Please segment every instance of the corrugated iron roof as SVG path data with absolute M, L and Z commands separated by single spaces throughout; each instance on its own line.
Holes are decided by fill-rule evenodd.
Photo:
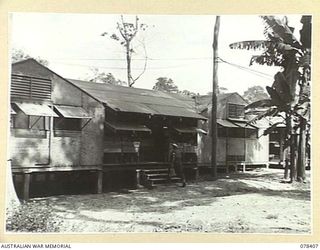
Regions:
M 221 119 L 217 119 L 217 123 L 222 126 L 225 127 L 235 128 L 239 128 L 237 125 L 227 120 Z
M 98 100 L 114 110 L 122 112 L 142 113 L 156 115 L 174 116 L 201 119 L 207 119 L 200 115 L 188 105 L 182 101 L 163 92 L 138 88 L 132 88 L 107 84 L 103 84 L 78 80 L 67 79 L 71 82 Z
M 81 107 L 67 106 L 59 105 L 55 105 L 56 110 L 64 117 L 67 118 L 80 118 L 78 119 L 85 118 L 91 118 L 87 112 Z
M 116 131 L 132 131 L 143 132 L 147 132 L 151 133 L 151 129 L 150 129 L 144 125 L 138 124 L 129 124 L 126 122 L 127 123 L 113 122 L 105 122 L 106 125 L 112 129 Z
M 174 129 L 180 133 L 197 133 L 208 134 L 207 131 L 204 130 L 196 127 L 174 127 Z
M 22 111 L 27 115 L 34 116 L 41 116 L 58 117 L 58 115 L 50 108 L 47 105 L 34 103 L 18 102 L 14 102 L 14 104 L 18 106 L 18 108 Z

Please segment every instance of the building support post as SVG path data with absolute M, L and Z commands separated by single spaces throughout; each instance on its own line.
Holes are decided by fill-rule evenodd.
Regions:
M 103 172 L 102 170 L 98 170 L 97 173 L 97 193 L 100 194 L 102 193 L 103 187 Z
M 23 191 L 23 200 L 26 201 L 29 199 L 30 195 L 30 185 L 31 177 L 31 173 L 25 173 L 24 176 Z
M 136 188 L 142 187 L 141 186 L 141 182 L 140 178 L 141 170 L 140 169 L 136 169 Z

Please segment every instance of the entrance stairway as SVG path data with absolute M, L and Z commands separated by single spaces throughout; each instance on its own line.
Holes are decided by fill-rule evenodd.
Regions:
M 147 169 L 141 170 L 140 175 L 140 184 L 148 188 L 153 188 L 157 186 L 162 185 L 179 182 L 183 180 L 179 177 L 175 176 L 171 176 L 170 179 L 168 178 L 169 170 L 168 168 L 163 168 L 159 169 Z

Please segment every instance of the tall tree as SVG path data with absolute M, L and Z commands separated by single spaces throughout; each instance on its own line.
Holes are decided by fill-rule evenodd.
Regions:
M 23 60 L 27 59 L 32 58 L 29 54 L 25 53 L 23 50 L 19 49 L 16 49 L 14 48 L 13 47 L 11 56 L 12 62 L 13 63 Z M 41 64 L 45 66 L 48 66 L 49 64 L 49 62 L 45 59 L 39 57 L 35 57 L 37 58 L 33 58 Z
M 260 100 L 269 98 L 267 93 L 264 89 L 264 88 L 258 85 L 250 87 L 244 92 L 243 97 L 243 98 L 250 103 Z
M 139 41 L 142 46 L 144 50 L 144 54 L 145 58 L 144 66 L 141 73 L 136 77 L 132 77 L 132 56 L 135 51 L 132 45 L 133 40 L 136 38 L 137 34 L 141 31 L 145 31 L 148 27 L 148 25 L 143 23 L 139 23 L 139 19 L 137 15 L 134 23 L 126 22 L 121 14 L 121 21 L 117 23 L 117 29 L 121 36 L 121 38 L 115 33 L 108 37 L 116 41 L 125 48 L 127 67 L 127 75 L 128 87 L 132 87 L 137 80 L 142 76 L 146 69 L 147 65 L 147 53 L 144 41 Z M 102 35 L 103 36 L 109 35 L 105 31 Z
M 114 77 L 112 73 L 108 73 L 101 71 L 97 68 L 93 68 L 91 71 L 91 76 L 88 77 L 88 80 L 92 82 L 103 83 L 114 85 L 122 85 L 122 86 L 126 85 L 126 82 L 123 81 Z
M 290 147 L 290 175 L 291 181 L 296 180 L 305 180 L 303 159 L 305 159 L 305 128 L 304 124 L 308 122 L 310 111 L 310 96 L 307 90 L 310 86 L 311 66 L 310 62 L 311 52 L 311 16 L 303 16 L 301 20 L 303 26 L 301 31 L 300 42 L 293 34 L 294 28 L 288 26 L 288 21 L 285 16 L 282 20 L 273 16 L 261 16 L 265 25 L 265 29 L 264 33 L 267 40 L 257 41 L 247 41 L 230 44 L 230 47 L 234 49 L 264 49 L 264 53 L 252 57 L 250 64 L 254 63 L 271 66 L 280 66 L 284 69 L 275 75 L 273 85 L 266 88 L 270 98 L 258 101 L 249 105 L 248 108 L 252 108 L 262 106 L 269 108 L 254 119 L 258 119 L 268 116 L 275 116 L 282 112 L 286 114 L 285 120 L 287 128 L 287 140 Z M 297 172 L 296 157 L 299 153 L 298 159 L 301 159 L 298 165 L 299 168 Z M 297 137 L 299 131 L 299 148 L 297 151 Z M 298 96 L 296 90 L 299 85 L 300 89 Z M 270 127 L 269 132 L 273 131 Z
M 157 81 L 153 87 L 153 90 L 157 90 L 165 92 L 175 93 L 179 93 L 179 91 L 178 87 L 173 81 L 171 78 L 164 77 L 161 77 L 157 78 Z
M 179 92 L 181 95 L 192 97 L 196 96 L 196 93 L 193 92 L 188 90 L 184 90 Z

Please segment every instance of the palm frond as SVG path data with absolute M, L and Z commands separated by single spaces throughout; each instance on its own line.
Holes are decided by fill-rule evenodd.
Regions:
M 273 101 L 273 102 L 277 107 L 281 107 L 285 105 L 284 101 L 281 98 L 275 89 L 271 87 L 267 86 L 266 89 L 269 95 Z
M 264 33 L 267 38 L 271 36 L 276 38 L 279 39 L 285 43 L 290 45 L 296 48 L 301 48 L 301 44 L 299 42 L 295 37 L 293 33 L 293 30 L 285 23 L 278 18 L 274 16 L 261 16 L 262 20 L 264 21 L 265 29 Z
M 249 66 L 253 65 L 255 63 L 260 65 L 275 66 L 282 66 L 283 59 L 282 59 L 281 55 L 276 56 L 274 55 L 270 55 L 269 53 L 265 53 L 261 55 L 256 55 L 252 56 L 250 61 Z
M 272 88 L 276 91 L 283 102 L 287 104 L 288 103 L 292 101 L 292 97 L 290 93 L 290 88 L 289 84 L 288 84 L 284 74 L 282 72 L 278 72 L 274 77 L 274 82 L 272 86 Z
M 280 125 L 285 125 L 285 123 L 283 122 L 277 122 L 275 123 L 271 126 L 265 130 L 264 129 L 263 135 L 267 135 L 276 130 L 279 124 Z
M 301 117 L 306 120 L 309 120 L 310 118 L 310 103 L 308 102 L 303 102 L 305 103 L 297 104 L 294 108 L 294 110 L 295 114 Z
M 228 46 L 232 49 L 238 49 L 255 50 L 263 50 L 269 47 L 271 42 L 272 41 L 260 40 L 254 40 L 250 41 L 242 41 L 233 43 Z
M 279 111 L 277 107 L 270 107 L 269 109 L 263 112 L 262 112 L 249 121 L 248 122 L 247 124 L 253 124 L 257 122 L 257 121 L 267 117 L 273 116 L 277 115 Z
M 274 105 L 271 99 L 261 99 L 263 100 L 254 101 L 256 102 L 251 103 L 244 108 L 246 109 L 250 109 L 261 108 L 274 106 Z
M 290 93 L 292 97 L 292 101 L 295 97 L 296 89 L 299 78 L 300 78 L 299 65 L 295 57 L 289 57 L 285 59 L 284 64 L 284 69 L 283 73 L 285 77 L 290 89 Z

